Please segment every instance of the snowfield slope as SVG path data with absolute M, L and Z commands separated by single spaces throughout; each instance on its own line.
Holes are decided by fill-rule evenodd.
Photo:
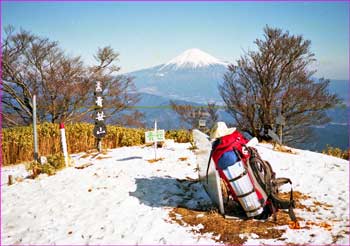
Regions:
M 149 162 L 154 156 L 153 147 L 127 147 L 109 150 L 103 156 L 83 153 L 72 156 L 76 167 L 69 167 L 50 177 L 43 175 L 34 180 L 20 178 L 28 175 L 23 165 L 2 168 L 1 195 L 1 221 L 2 225 L 1 245 L 18 244 L 80 244 L 129 244 L 195 244 L 202 245 L 230 243 L 229 237 L 207 227 L 204 222 L 205 218 L 213 215 L 222 220 L 221 216 L 215 213 L 208 197 L 202 187 L 197 181 L 196 156 L 189 150 L 190 144 L 172 144 L 158 150 L 158 156 L 164 159 L 153 163 Z M 257 147 L 262 157 L 270 162 L 279 177 L 288 177 L 292 179 L 294 190 L 303 195 L 295 212 L 299 218 L 301 230 L 290 229 L 288 225 L 274 224 L 270 219 L 266 222 L 259 222 L 271 225 L 282 233 L 269 237 L 262 237 L 258 227 L 250 226 L 249 233 L 238 228 L 233 234 L 242 239 L 242 243 L 250 245 L 263 244 L 349 244 L 349 165 L 348 161 L 312 152 L 300 150 L 293 150 L 297 154 L 290 154 L 273 151 L 270 145 L 259 144 Z M 184 210 L 204 223 L 186 223 L 186 214 L 177 213 Z M 8 186 L 6 177 L 11 174 L 16 178 L 15 184 Z M 233 220 L 231 225 L 247 222 Z M 257 222 L 251 221 L 252 225 Z

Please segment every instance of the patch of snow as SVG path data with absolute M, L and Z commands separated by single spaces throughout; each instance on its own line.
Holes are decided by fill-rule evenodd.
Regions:
M 19 165 L 8 166 L 2 167 L 1 173 L 2 177 L 1 182 L 1 186 L 2 186 L 8 183 L 8 178 L 11 174 L 12 175 L 13 181 L 16 182 L 16 179 L 23 179 L 27 177 L 31 174 L 30 172 L 26 170 L 26 165 L 24 164 L 17 164 Z
M 168 67 L 172 68 L 176 70 L 180 68 L 195 68 L 208 66 L 213 65 L 223 65 L 227 67 L 228 63 L 223 62 L 218 59 L 199 49 L 195 48 L 192 49 L 189 49 L 185 51 L 162 66 L 159 70 L 162 70 Z
M 161 94 L 158 89 L 159 88 L 152 86 L 148 86 L 150 87 L 146 87 L 142 88 L 142 92 L 145 93 L 154 94 L 156 95 Z
M 153 147 L 125 147 L 109 150 L 106 155 L 94 158 L 81 154 L 71 155 L 76 166 L 86 165 L 84 169 L 67 168 L 52 176 L 43 175 L 34 180 L 26 179 L 8 186 L 6 182 L 9 174 L 25 178 L 28 174 L 23 165 L 1 167 L 2 183 L 1 188 L 2 196 L 2 244 L 134 244 L 204 244 L 208 245 L 221 244 L 214 241 L 214 234 L 208 233 L 201 235 L 192 230 L 200 230 L 202 225 L 193 227 L 180 225 L 170 220 L 169 211 L 175 207 L 198 208 L 198 204 L 208 207 L 211 203 L 201 184 L 192 180 L 198 179 L 196 156 L 189 150 L 190 144 L 171 143 L 171 148 L 159 148 L 157 154 L 162 160 L 153 163 L 147 162 L 155 157 Z M 349 163 L 345 160 L 313 152 L 293 149 L 297 154 L 284 153 L 273 151 L 271 145 L 257 144 L 257 148 L 263 159 L 269 161 L 278 177 L 289 177 L 293 182 L 293 189 L 311 197 L 301 203 L 314 208 L 313 212 L 302 209 L 295 209 L 296 216 L 303 218 L 300 223 L 303 228 L 308 221 L 319 223 L 326 222 L 331 226 L 330 230 L 314 225 L 307 229 L 293 230 L 286 226 L 278 227 L 287 231 L 278 239 L 263 239 L 254 234 L 241 235 L 248 237 L 247 245 L 266 244 L 279 245 L 288 243 L 295 244 L 349 244 Z M 314 201 L 326 203 L 331 207 L 314 206 Z M 185 156 L 185 161 L 178 160 Z M 180 214 L 176 219 L 181 219 Z M 217 240 L 220 235 L 215 235 Z

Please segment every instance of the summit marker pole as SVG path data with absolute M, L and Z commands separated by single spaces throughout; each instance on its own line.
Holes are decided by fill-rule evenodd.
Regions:
M 37 162 L 39 158 L 38 149 L 38 144 L 37 127 L 37 122 L 36 105 L 36 95 L 33 95 L 32 103 L 33 105 L 33 125 L 34 143 L 34 161 L 36 161 Z
M 67 147 L 65 131 L 64 123 L 62 121 L 59 125 L 61 137 L 61 145 L 63 154 L 66 167 L 68 167 L 68 164 L 69 160 Z

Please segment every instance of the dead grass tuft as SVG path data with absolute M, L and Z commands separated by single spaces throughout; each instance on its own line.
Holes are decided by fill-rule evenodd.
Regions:
M 273 150 L 280 152 L 293 154 L 297 154 L 294 152 L 290 149 L 284 146 L 277 143 L 274 143 L 273 146 Z
M 147 160 L 148 162 L 152 164 L 153 163 L 163 160 L 165 158 L 156 158 L 158 159 L 153 159 Z
M 74 168 L 79 169 L 83 169 L 88 167 L 94 164 L 90 163 L 87 163 L 85 164 Z
M 112 158 L 109 156 L 98 156 L 96 159 L 99 160 Z
M 243 244 L 248 239 L 239 235 L 246 234 L 255 233 L 261 238 L 267 239 L 276 238 L 280 238 L 285 231 L 281 229 L 276 229 L 273 227 L 280 225 L 285 225 L 286 219 L 278 219 L 277 224 L 269 220 L 265 222 L 254 220 L 241 220 L 237 219 L 231 220 L 226 219 L 216 211 L 197 211 L 184 208 L 174 208 L 169 214 L 171 219 L 177 223 L 184 226 L 195 226 L 202 224 L 202 228 L 197 230 L 193 230 L 194 232 L 202 234 L 208 233 L 212 233 L 214 239 L 218 242 L 223 242 L 226 244 Z M 289 217 L 287 215 L 282 217 Z M 182 215 L 180 217 L 176 215 Z
M 306 221 L 302 218 L 297 216 L 298 222 L 292 224 L 289 216 L 286 211 L 280 210 L 277 213 L 277 221 L 273 222 L 273 215 L 268 220 L 264 221 L 255 220 L 251 219 L 247 220 L 235 218 L 233 219 L 226 219 L 216 210 L 207 210 L 201 211 L 182 207 L 173 208 L 168 214 L 173 222 L 183 226 L 191 226 L 195 227 L 201 224 L 204 226 L 199 229 L 192 229 L 192 231 L 199 234 L 212 233 L 213 237 L 213 240 L 227 244 L 240 245 L 246 243 L 248 235 L 254 233 L 261 239 L 278 239 L 282 241 L 286 241 L 286 238 L 281 238 L 286 230 L 278 228 L 280 226 L 287 226 L 292 229 L 310 229 L 313 225 L 324 229 L 330 231 L 332 228 L 330 224 L 325 222 L 315 222 L 309 221 L 305 222 L 305 226 L 301 227 L 299 223 L 301 221 Z M 302 204 L 302 200 L 313 199 L 313 198 L 298 191 L 294 191 L 293 194 L 297 209 L 302 209 L 307 211 L 311 211 L 317 207 L 323 207 L 328 208 L 333 206 L 315 201 L 313 206 L 306 206 Z M 288 199 L 290 195 L 289 193 L 279 193 L 280 198 Z M 186 180 L 178 180 L 180 183 Z M 228 211 L 229 207 L 226 208 Z

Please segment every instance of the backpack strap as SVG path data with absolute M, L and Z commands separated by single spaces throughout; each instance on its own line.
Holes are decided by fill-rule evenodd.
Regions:
M 263 168 L 264 172 L 264 184 L 260 183 L 264 188 L 267 195 L 271 200 L 272 204 L 271 205 L 271 209 L 274 216 L 274 220 L 276 220 L 276 213 L 277 209 L 284 209 L 288 210 L 288 213 L 292 221 L 296 221 L 296 217 L 294 213 L 293 208 L 295 208 L 295 202 L 293 198 L 293 189 L 291 188 L 289 200 L 279 198 L 277 195 L 279 187 L 283 185 L 288 183 L 292 185 L 292 181 L 288 178 L 275 178 L 275 175 L 269 162 L 262 160 L 259 154 L 255 148 L 249 147 L 252 162 L 258 163 L 260 168 Z M 262 181 L 262 180 L 257 179 L 258 183 Z M 256 166 L 253 167 L 256 168 Z M 254 170 L 257 171 L 259 170 Z
M 291 188 L 289 200 L 282 199 L 278 198 L 277 194 L 276 192 L 272 192 L 271 195 L 272 200 L 275 205 L 276 203 L 277 208 L 286 209 L 288 209 L 288 213 L 292 221 L 296 222 L 296 218 L 293 208 L 295 208 L 295 202 L 293 198 L 293 189 Z M 272 180 L 273 185 L 277 188 L 274 190 L 278 190 L 278 186 L 279 187 L 284 184 L 288 183 L 292 184 L 291 180 L 287 178 L 279 178 Z
M 257 181 L 259 184 L 264 190 L 264 191 L 268 197 L 273 192 L 273 188 L 272 183 L 271 181 L 275 179 L 275 175 L 269 162 L 262 160 L 257 150 L 253 147 L 248 147 L 248 149 L 250 153 L 250 163 L 256 163 L 259 165 L 250 165 L 254 173 L 257 173 L 261 170 L 257 170 L 261 168 L 262 168 L 264 172 L 264 176 L 262 181 L 262 177 L 258 177 Z
M 274 186 L 279 187 L 283 185 L 288 183 L 291 184 L 292 184 L 292 181 L 288 178 L 276 178 L 272 180 Z

